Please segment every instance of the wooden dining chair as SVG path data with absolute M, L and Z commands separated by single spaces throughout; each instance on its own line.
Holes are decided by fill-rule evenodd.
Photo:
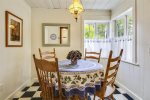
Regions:
M 34 60 L 37 73 L 38 79 L 40 84 L 41 90 L 42 91 L 40 96 L 41 96 L 43 100 L 64 100 L 62 96 L 62 90 L 61 85 L 59 72 L 58 65 L 58 60 L 59 59 L 55 58 L 55 61 L 49 61 L 41 59 L 38 59 L 34 56 L 36 55 L 33 55 Z M 58 89 L 58 94 L 60 95 L 56 96 L 54 95 L 55 93 L 54 88 L 55 90 L 55 87 L 59 88 Z M 58 78 L 56 79 L 55 80 L 56 81 L 57 81 L 58 85 L 56 86 L 56 83 L 54 83 L 54 79 L 55 78 Z M 55 72 L 55 76 L 54 74 Z
M 102 49 L 100 49 L 100 52 L 89 52 L 88 50 L 88 53 L 86 48 L 85 51 L 85 60 L 88 59 L 93 59 L 98 61 L 99 64 L 100 60 Z
M 53 51 L 41 51 L 40 47 L 39 50 L 39 52 L 41 59 L 49 60 L 49 59 L 57 57 L 56 56 L 55 48 L 53 48 Z
M 103 100 L 107 97 L 112 99 L 113 100 L 114 100 L 113 93 L 115 92 L 115 88 L 114 84 L 118 70 L 120 63 L 123 51 L 123 49 L 121 49 L 119 56 L 114 58 L 112 57 L 113 51 L 110 51 L 110 52 L 107 65 L 106 71 L 103 83 L 102 82 L 102 86 L 100 90 L 96 91 L 96 93 L 94 95 L 94 100 L 95 100 L 95 96 L 97 96 Z

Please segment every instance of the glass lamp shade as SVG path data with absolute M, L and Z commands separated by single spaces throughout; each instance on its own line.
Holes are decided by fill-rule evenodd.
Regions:
M 79 3 L 74 3 L 70 5 L 69 8 L 70 13 L 75 14 L 73 13 L 80 14 L 82 11 L 83 13 L 83 6 Z
M 70 5 L 69 8 L 70 13 L 73 14 L 75 19 L 77 20 L 79 14 L 84 11 L 84 9 L 79 0 L 73 0 L 73 4 Z

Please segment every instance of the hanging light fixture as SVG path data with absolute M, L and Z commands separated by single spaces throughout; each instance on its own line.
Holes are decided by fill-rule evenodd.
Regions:
M 73 0 L 73 3 L 69 6 L 69 10 L 72 15 L 73 13 L 73 15 L 76 20 L 77 21 L 79 14 L 84 11 L 84 9 L 81 3 L 80 4 L 80 0 Z

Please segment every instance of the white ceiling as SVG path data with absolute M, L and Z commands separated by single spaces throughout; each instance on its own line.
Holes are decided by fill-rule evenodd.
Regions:
M 67 9 L 72 2 L 74 0 L 26 0 L 29 5 L 34 8 L 42 8 L 57 9 Z M 116 6 L 123 2 L 125 0 L 81 0 L 81 2 L 83 5 L 84 9 L 101 9 L 110 10 L 114 8 Z

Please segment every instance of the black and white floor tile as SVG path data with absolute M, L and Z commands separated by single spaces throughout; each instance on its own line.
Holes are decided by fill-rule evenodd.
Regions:
M 13 100 L 42 100 L 40 97 L 40 93 L 41 93 L 40 89 L 39 84 L 38 82 L 34 82 L 31 86 L 26 87 L 21 91 L 17 92 L 14 96 Z M 116 90 L 114 94 L 114 96 L 115 100 L 135 100 L 133 98 L 128 95 L 125 91 L 117 86 L 116 85 Z M 88 100 L 93 100 L 93 95 L 92 95 L 88 97 Z M 98 96 L 97 98 L 96 96 L 96 100 L 99 100 Z

